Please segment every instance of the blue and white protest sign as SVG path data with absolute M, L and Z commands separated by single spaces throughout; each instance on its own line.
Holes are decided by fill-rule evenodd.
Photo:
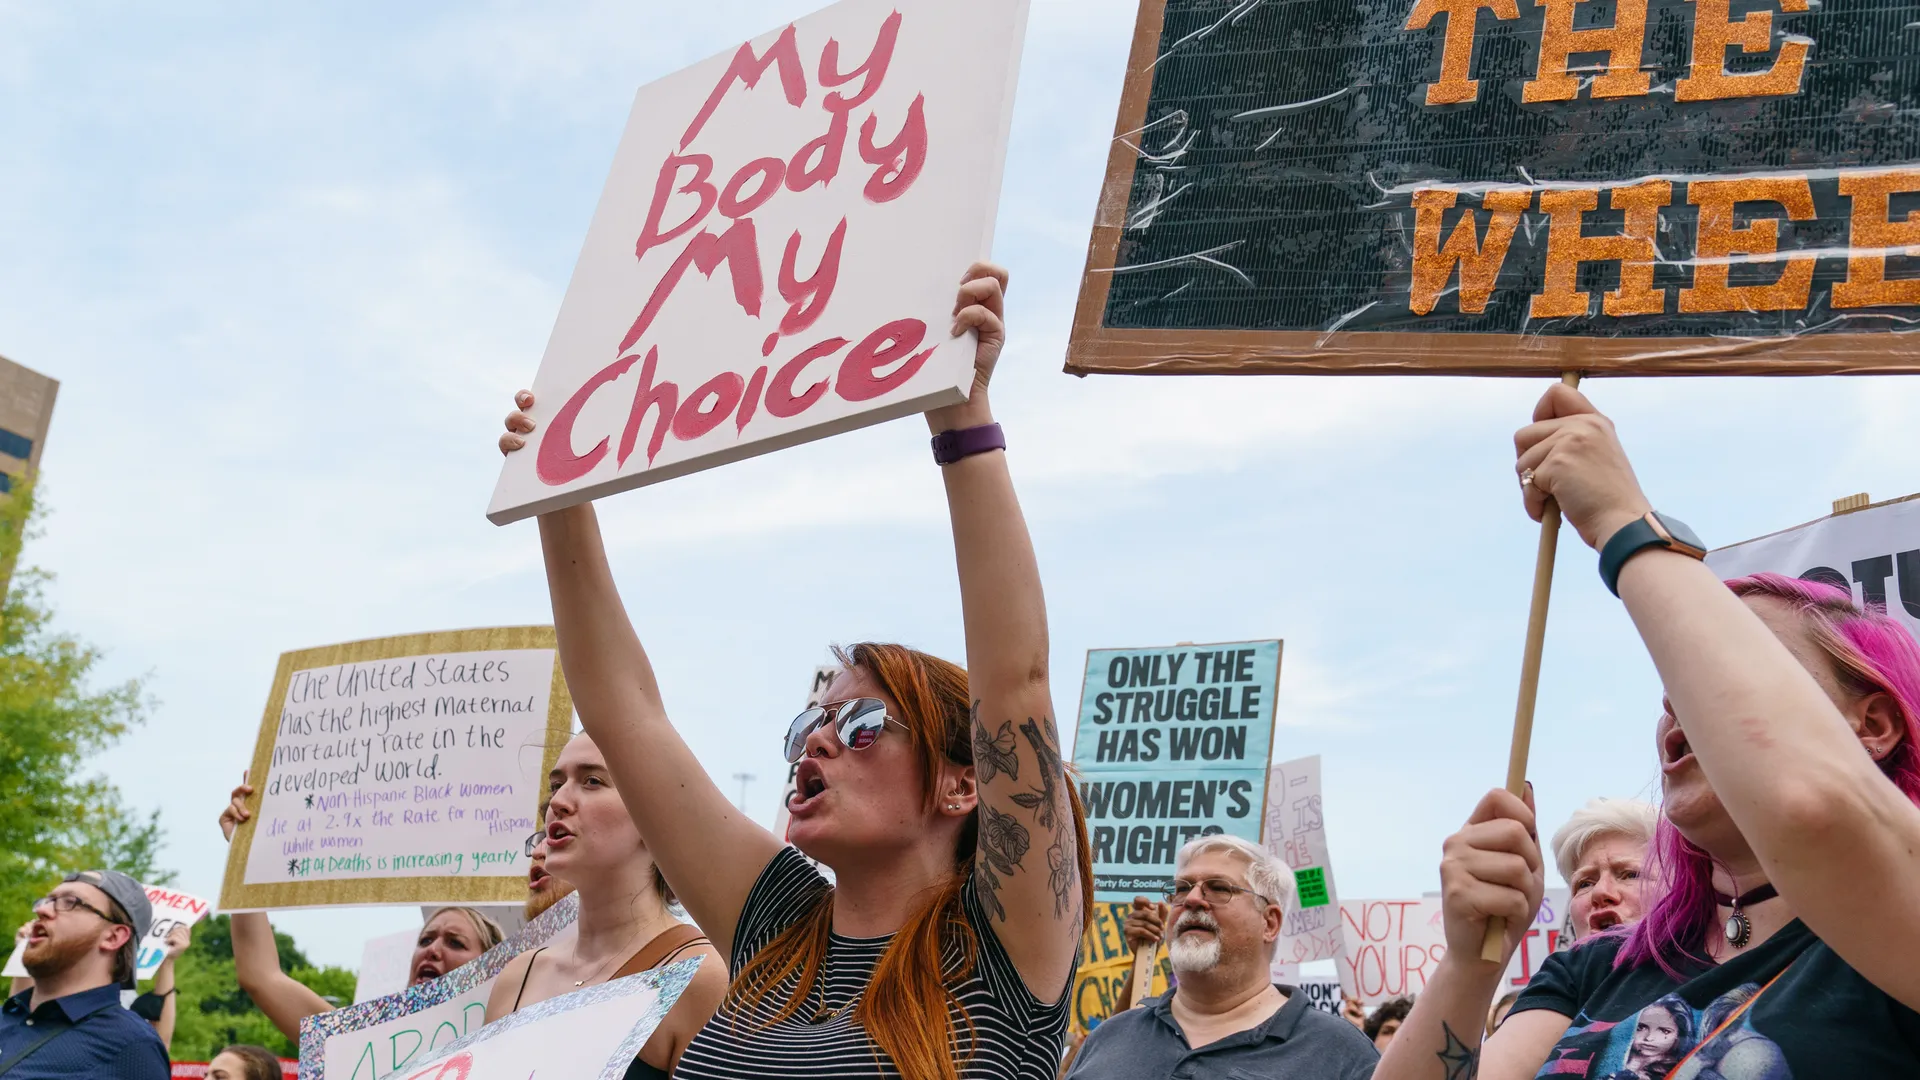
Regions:
M 1224 832 L 1260 843 L 1281 656 L 1279 640 L 1089 651 L 1073 756 L 1087 813 L 1098 901 L 1117 901 L 1166 890 L 1179 846 L 1198 835 Z

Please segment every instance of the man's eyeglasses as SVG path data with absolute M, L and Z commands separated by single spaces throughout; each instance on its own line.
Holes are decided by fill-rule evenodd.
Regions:
M 1253 889 L 1242 887 L 1221 879 L 1209 879 L 1199 882 L 1191 882 L 1180 879 L 1175 879 L 1170 890 L 1164 896 L 1169 905 L 1183 903 L 1194 891 L 1198 890 L 1201 899 L 1211 905 L 1225 905 L 1241 894 L 1248 894 L 1259 900 L 1265 899 Z
M 888 722 L 905 729 L 906 725 L 887 715 L 885 702 L 875 698 L 861 697 L 808 709 L 799 714 L 791 723 L 785 744 L 785 757 L 788 763 L 797 763 L 804 756 L 807 737 L 824 724 L 831 724 L 841 744 L 852 750 L 863 750 L 873 745 Z
M 531 857 L 539 843 L 547 839 L 547 833 L 543 830 L 531 834 L 524 840 L 524 852 L 526 856 Z
M 31 910 L 37 910 L 43 906 L 50 906 L 59 914 L 70 913 L 80 909 L 94 914 L 107 922 L 119 925 L 128 925 L 110 914 L 92 906 L 80 897 L 69 894 L 51 894 L 35 900 L 31 906 Z

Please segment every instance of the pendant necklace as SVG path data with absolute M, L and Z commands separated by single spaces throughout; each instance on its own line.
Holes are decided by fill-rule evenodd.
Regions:
M 1765 883 L 1737 897 L 1730 897 L 1715 891 L 1716 900 L 1719 905 L 1731 907 L 1731 913 L 1724 924 L 1723 933 L 1728 944 L 1735 948 L 1743 947 L 1751 940 L 1752 926 L 1750 919 L 1742 909 L 1749 905 L 1771 899 L 1779 895 L 1772 883 Z

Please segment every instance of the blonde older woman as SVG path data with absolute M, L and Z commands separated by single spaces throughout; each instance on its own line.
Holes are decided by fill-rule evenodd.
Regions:
M 1643 869 L 1659 816 L 1654 806 L 1634 800 L 1594 798 L 1576 812 L 1554 834 L 1551 842 L 1559 872 L 1571 890 L 1570 908 L 1574 941 L 1582 940 L 1592 933 L 1637 924 L 1643 912 L 1641 892 Z

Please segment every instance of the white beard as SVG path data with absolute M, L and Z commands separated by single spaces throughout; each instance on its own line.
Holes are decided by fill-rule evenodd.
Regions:
M 1185 938 L 1184 933 L 1176 937 L 1168 946 L 1170 964 L 1175 972 L 1181 974 L 1191 974 L 1209 971 L 1219 964 L 1221 957 L 1221 946 L 1216 932 L 1215 936 L 1197 941 Z

